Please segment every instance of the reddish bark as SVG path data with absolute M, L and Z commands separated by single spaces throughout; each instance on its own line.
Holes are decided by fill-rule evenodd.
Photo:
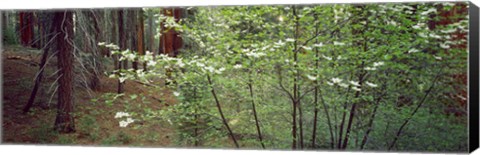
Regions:
M 57 56 L 58 62 L 59 75 L 60 77 L 58 82 L 59 84 L 58 93 L 57 114 L 54 129 L 62 133 L 66 133 L 75 132 L 74 120 L 73 113 L 74 106 L 73 101 L 73 67 L 73 44 L 72 46 L 73 38 L 73 13 L 68 11 L 66 12 L 56 12 L 53 22 L 56 32 L 60 35 L 56 39 L 56 47 L 58 52 Z
M 160 53 L 166 54 L 172 57 L 176 57 L 177 53 L 178 55 L 178 50 L 182 47 L 183 43 L 182 38 L 178 35 L 181 33 L 179 33 L 172 28 L 173 29 L 167 29 L 164 25 L 163 20 L 161 23 L 161 28 L 162 32 L 161 33 L 159 54 Z M 182 15 L 183 9 L 179 8 L 167 8 L 162 11 L 165 16 L 174 17 L 175 21 L 177 22 L 181 19 Z
M 464 73 L 451 75 L 454 79 L 464 87 L 456 87 L 455 89 L 457 93 L 453 93 L 447 94 L 455 101 L 455 104 L 449 104 L 444 110 L 446 114 L 453 114 L 456 116 L 463 116 L 467 114 L 467 87 L 466 89 L 467 83 L 467 72 Z M 466 3 L 457 3 L 451 10 L 445 11 L 446 10 L 440 11 L 440 16 L 442 16 L 441 20 L 434 23 L 437 25 L 442 25 L 442 26 L 455 23 L 465 18 L 468 13 L 468 9 Z M 460 32 L 458 30 L 450 35 L 451 39 L 446 39 L 454 42 L 462 40 L 467 40 L 468 33 L 464 32 Z M 449 49 L 456 49 L 467 50 L 467 44 L 459 44 L 457 45 L 451 45 Z M 446 54 L 449 54 L 448 49 Z
M 34 33 L 34 14 L 31 12 L 20 12 L 19 15 L 20 16 L 19 19 L 20 35 L 21 43 L 23 46 L 31 47 L 33 43 Z

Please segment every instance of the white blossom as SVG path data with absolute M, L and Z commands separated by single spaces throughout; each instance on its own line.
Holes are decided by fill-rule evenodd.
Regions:
M 180 67 L 184 67 L 185 65 L 182 61 L 178 60 L 180 61 L 177 61 L 177 65 Z
M 114 43 L 109 43 L 111 44 L 105 45 L 105 47 L 110 48 L 116 50 L 120 49 L 119 48 L 118 46 L 113 44 Z
M 441 4 L 445 5 L 443 6 L 454 6 L 456 4 L 454 3 L 446 2 Z
M 371 87 L 377 87 L 378 85 L 371 83 L 367 81 L 366 84 Z
M 345 43 L 334 41 L 334 45 L 341 46 L 345 45 Z
M 376 67 L 384 65 L 384 62 L 374 62 L 373 66 Z
M 104 46 L 105 44 L 105 42 L 99 42 L 98 45 L 100 46 Z
M 215 71 L 215 69 L 213 67 L 209 66 L 205 67 L 204 68 L 204 69 L 212 73 L 216 72 Z
M 441 30 L 442 33 L 453 33 L 457 30 L 455 29 L 451 29 L 447 30 Z
M 174 97 L 175 96 L 179 96 L 181 94 L 178 92 L 173 92 Z
M 296 39 L 288 38 L 287 37 L 286 42 L 294 42 L 295 40 Z
M 393 21 L 387 21 L 387 24 L 390 25 L 396 26 L 398 24 L 396 22 L 392 20 Z
M 340 83 L 342 80 L 343 79 L 337 78 L 333 78 L 331 79 L 333 83 Z
M 438 60 L 442 60 L 442 57 L 436 56 L 433 57 Z
M 421 15 L 427 15 L 431 13 L 437 12 L 438 11 L 434 8 L 430 8 L 430 9 L 421 13 Z
M 205 67 L 205 64 L 198 62 L 195 64 L 199 67 Z
M 114 118 L 128 117 L 131 115 L 125 112 L 117 112 Z
M 353 90 L 357 91 L 361 91 L 361 89 L 356 87 L 352 87 Z
M 219 68 L 219 69 L 215 71 L 215 73 L 220 74 L 226 69 L 222 67 L 223 68 Z
M 433 33 L 429 34 L 430 37 L 438 39 L 441 39 L 441 36 L 437 35 Z
M 415 53 L 420 51 L 414 48 L 412 49 L 411 49 L 407 52 L 410 53 Z
M 363 69 L 368 70 L 376 70 L 376 68 L 372 67 L 366 67 Z
M 348 88 L 348 84 L 342 83 L 337 84 L 341 87 L 346 88 Z
M 308 50 L 312 50 L 312 48 L 310 48 L 312 47 L 302 46 L 303 49 Z
M 256 52 L 250 52 L 245 54 L 248 56 L 258 58 L 259 57 L 267 55 L 266 54 L 262 52 L 254 53 Z
M 277 42 L 273 44 L 275 44 L 274 47 L 278 47 L 277 48 L 285 45 L 285 42 L 283 42 L 280 40 Z
M 323 43 L 319 43 L 317 44 L 313 44 L 314 47 L 322 47 L 323 45 Z
M 326 83 L 331 86 L 333 86 L 335 84 L 327 81 Z
M 351 84 L 355 86 L 360 86 L 359 82 L 354 81 L 350 81 L 350 85 Z
M 156 65 L 156 61 L 147 61 L 147 66 L 155 66 Z
M 444 49 L 449 49 L 451 47 L 448 45 L 444 44 L 440 44 L 440 47 Z
M 241 64 L 237 64 L 233 66 L 233 68 L 238 69 L 242 68 L 243 66 Z
M 313 81 L 314 81 L 318 78 L 315 76 L 307 75 L 307 78 Z
M 127 78 L 125 77 L 119 77 L 119 78 L 120 83 L 124 83 L 122 82 L 126 81 Z
M 129 124 L 134 122 L 135 121 L 131 118 L 127 118 L 126 120 L 123 120 L 119 122 L 119 126 L 122 127 L 127 127 Z
M 328 60 L 332 60 L 332 57 L 328 57 L 324 55 L 322 55 L 322 57 Z

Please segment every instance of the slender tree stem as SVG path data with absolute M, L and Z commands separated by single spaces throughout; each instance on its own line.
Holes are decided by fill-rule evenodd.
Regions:
M 234 134 L 228 124 L 224 115 L 222 111 L 221 106 L 216 94 L 215 90 L 213 86 L 213 83 L 211 79 L 210 75 L 207 74 L 207 78 L 210 86 L 211 88 L 211 92 L 215 100 L 216 104 L 216 105 L 221 116 L 222 120 L 230 135 L 230 136 L 234 142 L 236 148 L 239 148 L 239 146 L 234 135 Z
M 423 105 L 426 100 L 426 99 L 428 96 L 432 91 L 436 82 L 439 78 L 441 76 L 437 75 L 432 82 L 432 83 L 429 88 L 425 93 L 421 100 L 417 106 L 407 119 L 405 119 L 405 120 L 400 127 L 396 133 L 396 134 L 393 140 L 388 148 L 389 151 L 394 147 L 404 128 L 409 122 L 417 112 L 422 105 Z M 442 72 L 437 72 L 440 73 Z
M 374 108 L 372 114 L 368 123 L 368 128 L 366 132 L 365 133 L 360 145 L 360 149 L 363 150 L 368 140 L 369 133 L 373 130 L 373 122 L 375 118 L 380 102 L 386 94 L 388 92 L 386 91 L 380 95 L 377 99 L 375 103 Z M 386 83 L 384 83 L 381 90 L 386 90 Z
M 250 78 L 250 82 L 248 84 L 249 89 L 250 93 L 251 100 L 253 113 L 254 115 L 256 126 L 258 137 L 260 141 L 262 148 L 265 149 L 265 146 L 263 142 L 263 139 L 261 131 L 259 124 L 259 122 L 258 118 L 255 104 L 253 90 L 252 81 Z

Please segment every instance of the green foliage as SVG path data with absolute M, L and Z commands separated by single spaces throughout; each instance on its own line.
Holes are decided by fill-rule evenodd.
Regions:
M 54 131 L 51 126 L 47 123 L 41 123 L 39 126 L 33 129 L 29 130 L 29 131 L 28 135 L 31 136 L 35 143 L 46 144 L 46 143 L 50 143 L 58 136 L 58 132 Z
M 99 137 L 100 131 L 100 127 L 97 122 L 95 117 L 94 117 L 90 115 L 85 115 L 85 116 L 80 118 L 78 121 L 78 132 L 81 134 L 88 136 L 88 140 L 89 139 L 92 141 L 96 141 Z
M 3 36 L 2 37 L 3 41 L 2 42 L 6 45 L 15 45 L 19 44 L 19 40 L 18 36 L 20 36 L 16 34 L 15 29 L 13 26 L 9 26 L 6 28 L 2 28 L 3 32 L 2 33 Z
M 128 144 L 132 141 L 132 137 L 126 133 L 122 131 L 120 131 L 115 134 L 113 134 L 108 137 L 101 140 L 101 144 L 104 145 L 109 145 L 107 146 L 115 145 Z
M 62 135 L 60 135 L 56 141 L 55 144 L 68 145 L 74 144 L 75 140 L 72 138 L 68 136 Z
M 468 135 L 465 124 L 452 122 L 453 118 L 446 117 L 442 110 L 448 102 L 444 94 L 456 94 L 467 86 L 451 76 L 465 74 L 467 55 L 464 48 L 451 47 L 466 44 L 466 40 L 452 41 L 451 36 L 454 32 L 467 33 L 465 16 L 455 17 L 454 23 L 429 29 L 429 22 L 443 20 L 444 16 L 429 17 L 439 11 L 452 9 L 450 3 L 423 3 L 401 4 L 390 3 L 358 5 L 343 4 L 310 6 L 243 6 L 194 9 L 195 15 L 187 18 L 178 23 L 164 17 L 170 27 L 182 33 L 182 37 L 189 46 L 181 51 L 175 58 L 160 54 L 154 57 L 149 52 L 144 56 L 135 55 L 133 51 L 118 51 L 114 45 L 108 45 L 121 59 L 138 60 L 146 63 L 150 71 L 136 70 L 120 70 L 120 75 L 111 75 L 112 78 L 139 80 L 148 84 L 159 78 L 165 79 L 177 103 L 159 111 L 146 110 L 145 121 L 160 118 L 174 127 L 177 134 L 176 143 L 181 146 L 199 145 L 213 147 L 225 147 L 229 137 L 215 103 L 219 102 L 228 123 L 234 133 L 242 135 L 257 135 L 251 104 L 253 100 L 257 104 L 256 108 L 265 143 L 268 148 L 291 149 L 292 133 L 292 104 L 297 103 L 302 107 L 302 115 L 296 114 L 295 119 L 301 117 L 303 129 L 304 143 L 309 145 L 313 133 L 314 109 L 319 110 L 316 145 L 311 148 L 330 148 L 330 129 L 336 142 L 346 137 L 339 137 L 339 132 L 346 134 L 347 126 L 352 126 L 346 149 L 360 149 L 366 133 L 370 130 L 364 150 L 388 150 L 390 145 L 397 139 L 394 150 L 442 151 L 465 151 L 466 147 L 461 138 L 454 138 L 452 134 L 464 138 Z M 241 145 L 247 147 L 260 147 L 256 137 L 240 138 Z M 152 88 L 159 92 L 165 89 L 159 86 Z M 139 96 L 131 95 L 129 99 L 134 100 Z M 212 96 L 215 89 L 218 101 Z M 351 124 L 347 124 L 353 111 Z M 449 141 L 443 143 L 438 136 Z M 116 96 L 106 96 L 114 101 Z M 407 121 L 405 128 L 400 127 Z M 249 84 L 253 88 L 250 93 Z
M 111 146 L 114 145 L 119 145 L 120 143 L 117 136 L 115 135 L 113 136 L 111 136 L 104 139 L 100 142 L 102 146 L 103 145 Z

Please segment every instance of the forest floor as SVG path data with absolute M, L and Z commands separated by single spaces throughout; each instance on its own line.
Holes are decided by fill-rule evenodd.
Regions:
M 56 96 L 54 91 L 56 86 L 53 85 L 57 77 L 55 76 L 56 66 L 56 58 L 52 57 L 47 65 L 41 87 L 39 91 L 35 102 L 29 113 L 24 114 L 22 110 L 29 98 L 34 84 L 34 78 L 39 69 L 41 54 L 40 50 L 26 48 L 14 46 L 7 46 L 5 51 L 2 52 L 3 83 L 2 88 L 3 93 L 2 140 L 5 143 L 22 144 L 57 144 L 80 145 L 139 146 L 172 147 L 173 130 L 168 123 L 160 119 L 146 121 L 135 119 L 135 113 L 143 113 L 143 110 L 148 109 L 152 111 L 159 110 L 167 104 L 175 103 L 175 101 L 168 90 L 160 93 L 148 91 L 147 86 L 131 81 L 126 82 L 125 90 L 125 95 L 116 100 L 110 105 L 106 104 L 102 96 L 109 93 L 116 94 L 117 86 L 117 80 L 106 77 L 101 77 L 98 89 L 94 91 L 88 90 L 77 83 L 74 89 L 75 119 L 76 132 L 69 134 L 58 134 L 52 130 L 54 124 L 56 113 Z M 119 126 L 120 119 L 114 117 L 117 112 L 125 111 L 126 109 L 133 114 L 133 118 L 137 121 L 124 128 Z M 130 94 L 147 94 L 143 101 L 141 96 L 134 98 L 129 97 Z

